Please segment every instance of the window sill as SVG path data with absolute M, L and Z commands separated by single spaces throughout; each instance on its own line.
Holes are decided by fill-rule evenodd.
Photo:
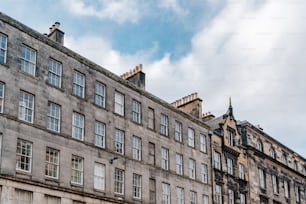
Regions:
M 71 186 L 71 187 L 82 188 L 83 188 L 83 184 L 73 183 L 75 182 L 70 182 Z
M 105 190 L 98 189 L 94 188 L 93 190 L 96 192 L 100 193 L 104 195 L 105 195 Z
M 10 68 L 8 64 L 6 63 L 8 62 L 2 63 L 4 62 L 0 62 L 0 65 L 7 67 L 5 68 Z
M 98 108 L 103 110 L 107 111 L 109 110 L 105 107 L 107 106 L 102 106 L 95 104 L 97 103 L 92 102 L 92 105 Z
M 45 176 L 45 181 L 48 182 L 59 183 L 59 178 L 55 178 L 47 176 Z
M 139 126 L 143 126 L 144 125 L 140 122 L 138 122 L 131 120 L 132 123 Z
M 124 118 L 125 117 L 123 113 L 123 115 L 118 113 L 114 112 L 114 115 L 119 117 Z
M 87 102 L 87 100 L 85 96 L 83 97 L 76 95 L 72 93 L 70 94 L 80 100 Z
M 49 83 L 48 82 L 47 80 L 46 84 L 51 87 L 56 89 L 62 92 L 66 91 L 61 87 L 56 86 Z
M 155 128 L 153 128 L 147 127 L 147 129 L 155 133 L 156 133 L 156 132 Z
M 40 79 L 36 76 L 26 72 L 19 69 L 18 68 L 18 72 L 23 74 L 33 79 L 38 81 Z

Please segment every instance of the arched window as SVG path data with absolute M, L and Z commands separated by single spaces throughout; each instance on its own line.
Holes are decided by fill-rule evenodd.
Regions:
M 270 156 L 274 159 L 276 159 L 276 154 L 274 149 L 271 145 L 269 152 L 270 152 Z
M 261 152 L 263 152 L 263 145 L 261 140 L 259 138 L 257 141 L 257 149 Z

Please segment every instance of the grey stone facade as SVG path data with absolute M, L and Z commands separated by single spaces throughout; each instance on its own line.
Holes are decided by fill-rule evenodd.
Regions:
M 170 184 L 169 196 L 172 203 L 176 203 L 176 186 L 184 188 L 184 198 L 186 203 L 190 202 L 190 191 L 196 192 L 197 202 L 201 203 L 202 195 L 208 195 L 211 203 L 211 181 L 202 184 L 200 172 L 201 163 L 206 163 L 210 178 L 210 148 L 204 153 L 199 150 L 199 133 L 206 135 L 208 148 L 210 140 L 208 133 L 208 126 L 201 121 L 167 103 L 145 91 L 141 88 L 82 57 L 70 50 L 3 14 L 0 14 L 0 32 L 7 37 L 7 43 L 6 62 L 0 64 L 0 81 L 5 85 L 4 110 L 0 115 L 0 132 L 1 150 L 0 173 L 1 203 L 12 204 L 20 197 L 19 190 L 30 192 L 33 203 L 47 203 L 48 196 L 56 196 L 62 203 L 69 204 L 75 201 L 87 203 L 161 203 L 163 198 L 162 183 Z M 20 171 L 15 161 L 19 160 L 17 143 L 18 139 L 31 144 L 30 171 Z M 59 151 L 59 176 L 55 179 L 46 176 L 46 147 L 54 149 Z M 29 74 L 21 70 L 21 48 L 25 45 L 36 51 L 35 75 Z M 19 98 L 21 91 L 33 95 L 33 122 L 26 122 L 19 119 L 20 110 L 22 105 Z M 47 129 L 48 102 L 60 105 L 60 132 L 55 132 Z M 62 64 L 62 72 L 61 87 L 54 87 L 48 83 L 48 69 L 50 59 L 56 60 Z M 72 139 L 72 120 L 73 111 L 84 116 L 84 140 Z M 78 156 L 83 159 L 83 182 L 79 185 L 71 182 L 72 172 L 72 155 Z M 94 166 L 95 162 L 105 165 L 105 190 L 94 190 Z M 85 76 L 85 97 L 76 97 L 73 93 L 73 75 L 76 70 Z M 106 88 L 106 104 L 105 109 L 95 105 L 95 81 L 103 83 Z M 96 120 L 105 124 L 105 149 L 95 146 L 95 124 Z M 116 168 L 124 170 L 124 188 L 122 194 L 115 194 L 114 173 Z M 124 151 L 122 155 L 114 152 L 115 146 L 115 128 L 124 131 Z M 114 97 L 116 91 L 124 95 L 124 112 L 123 116 L 114 113 Z M 141 139 L 141 160 L 137 161 L 132 158 L 132 139 L 133 135 Z M 132 121 L 132 100 L 138 101 L 141 105 L 141 122 L 138 124 Z M 140 198 L 133 197 L 133 174 L 141 175 L 141 194 Z M 169 149 L 169 170 L 161 169 L 161 147 Z M 182 131 L 183 142 L 174 141 L 174 121 L 180 121 L 183 125 Z M 168 117 L 168 136 L 160 135 L 160 117 L 161 113 Z M 183 154 L 183 175 L 177 175 L 176 170 L 176 153 Z M 192 128 L 195 132 L 195 148 L 187 146 L 187 128 Z M 188 163 L 189 159 L 194 159 L 196 163 L 196 179 L 189 178 Z M 154 109 L 154 130 L 148 128 L 148 108 Z

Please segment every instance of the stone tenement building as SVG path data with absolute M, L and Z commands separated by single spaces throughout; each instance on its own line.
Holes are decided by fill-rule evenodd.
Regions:
M 260 126 L 255 126 L 246 121 L 242 121 L 238 125 L 241 133 L 242 143 L 245 147 L 248 160 L 249 187 L 250 203 L 270 204 L 291 203 L 306 204 L 306 160 L 302 157 L 277 141 L 264 132 Z
M 231 103 L 230 104 L 228 110 L 224 115 L 216 118 L 210 113 L 204 115 L 202 119 L 211 127 L 211 144 L 213 176 L 213 180 L 212 184 L 213 190 L 213 202 L 217 204 L 227 203 L 232 204 L 238 203 L 243 204 L 249 203 L 260 204 L 272 204 L 289 203 L 306 204 L 306 160 L 302 157 L 277 141 L 265 133 L 259 126 L 255 126 L 246 121 L 243 122 L 235 120 Z
M 216 118 L 209 114 L 202 115 L 202 100 L 194 93 L 170 104 L 145 91 L 145 76 L 140 65 L 131 71 L 118 76 L 64 47 L 64 33 L 59 28 L 60 24 L 56 22 L 44 36 L 0 12 L 0 204 L 38 204 L 57 204 L 156 203 L 161 204 L 179 203 L 201 204 L 290 203 L 305 204 L 305 163 L 305 159 L 270 137 L 261 130 L 247 122 L 236 122 L 231 104 L 226 114 Z M 270 147 L 273 147 L 275 158 L 268 153 Z M 287 163 L 281 162 L 282 154 L 286 155 Z M 262 150 L 258 150 L 257 141 L 261 141 Z M 275 180 L 278 192 L 275 191 Z
M 210 139 L 208 133 L 209 127 L 201 121 L 201 114 L 195 117 L 167 103 L 145 91 L 145 75 L 140 66 L 120 77 L 84 58 L 63 46 L 64 34 L 59 28 L 59 22 L 52 26 L 48 35 L 42 35 L 5 15 L 0 13 L 0 94 L 1 98 L 0 131 L 0 182 L 1 204 L 32 203 L 60 204 L 145 203 L 211 203 L 212 191 L 211 184 Z M 183 108 L 185 103 L 200 101 L 195 93 L 180 103 Z

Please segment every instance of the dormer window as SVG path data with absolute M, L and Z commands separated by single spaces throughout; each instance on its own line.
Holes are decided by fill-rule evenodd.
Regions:
M 288 165 L 288 162 L 286 153 L 283 153 L 282 156 L 282 160 L 284 164 Z
M 271 158 L 276 159 L 276 155 L 275 151 L 273 147 L 271 147 L 269 151 L 270 152 L 270 156 Z
M 261 140 L 259 138 L 257 141 L 257 147 L 256 145 L 257 150 L 260 150 L 258 151 L 263 152 L 263 145 Z

